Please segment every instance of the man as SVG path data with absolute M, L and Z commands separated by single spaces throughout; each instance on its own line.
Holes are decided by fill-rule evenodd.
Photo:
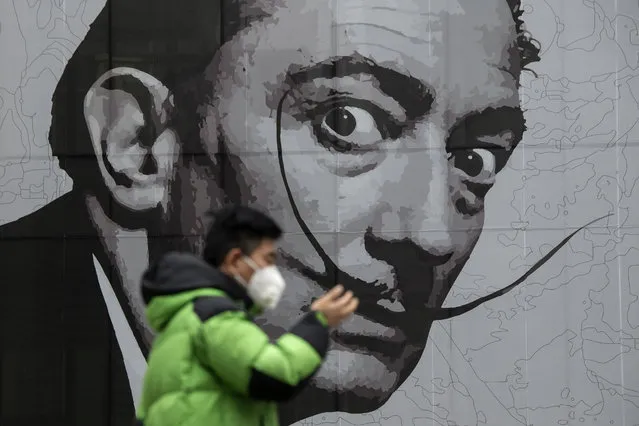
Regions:
M 2 424 L 120 424 L 133 414 L 132 400 L 137 402 L 148 347 L 153 335 L 144 319 L 139 279 L 147 265 L 171 250 L 201 252 L 205 210 L 231 203 L 248 204 L 267 210 L 287 231 L 280 244 L 282 274 L 289 285 L 278 308 L 257 321 L 274 338 L 300 319 L 300 311 L 338 281 L 360 297 L 359 312 L 335 331 L 326 362 L 309 385 L 281 414 L 285 424 L 327 411 L 367 412 L 381 406 L 413 370 L 423 352 L 433 320 L 442 317 L 439 308 L 473 250 L 482 229 L 485 197 L 525 130 L 518 94 L 519 76 L 526 65 L 538 59 L 538 49 L 523 29 L 519 0 L 360 1 L 248 0 L 235 2 L 111 0 L 69 62 L 55 92 L 50 139 L 54 154 L 75 182 L 73 192 L 2 230 L 4 364 L 12 367 L 3 376 Z
M 328 327 L 336 327 L 356 310 L 358 299 L 338 285 L 314 302 L 307 314 L 273 344 L 269 343 L 269 337 L 251 321 L 253 314 L 275 308 L 285 287 L 285 283 L 275 264 L 277 255 L 275 244 L 282 234 L 279 226 L 263 213 L 246 207 L 230 207 L 216 213 L 207 235 L 203 261 L 193 255 L 173 252 L 164 256 L 144 274 L 142 291 L 147 307 L 148 322 L 158 333 L 150 355 L 142 398 L 137 417 L 139 423 L 147 426 L 176 425 L 279 425 L 276 403 L 292 398 L 304 386 L 320 366 L 328 348 Z

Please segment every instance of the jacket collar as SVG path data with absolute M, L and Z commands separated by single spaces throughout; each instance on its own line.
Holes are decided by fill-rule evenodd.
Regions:
M 224 292 L 231 298 L 234 300 L 243 302 L 247 310 L 251 311 L 254 307 L 254 303 L 248 294 L 246 288 L 239 283 L 232 277 L 220 271 L 221 279 L 216 282 L 212 287 L 216 288 Z

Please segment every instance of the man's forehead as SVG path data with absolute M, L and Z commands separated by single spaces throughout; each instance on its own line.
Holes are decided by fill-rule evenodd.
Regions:
M 261 256 L 268 258 L 274 258 L 276 255 L 277 245 L 276 247 L 276 242 L 270 239 L 264 239 L 254 251 Z

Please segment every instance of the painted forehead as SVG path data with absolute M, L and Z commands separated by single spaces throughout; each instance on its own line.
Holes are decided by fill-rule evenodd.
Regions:
M 421 97 L 435 95 L 440 101 L 441 108 L 452 111 L 451 121 L 473 109 L 518 105 L 517 82 L 518 70 L 512 70 L 515 39 L 515 22 L 506 0 L 483 0 L 481 7 L 469 0 L 431 0 L 427 2 L 400 0 L 390 2 L 379 0 L 343 0 L 338 3 L 298 0 L 294 2 L 289 0 L 287 5 L 277 10 L 270 18 L 257 22 L 236 38 L 225 54 L 225 67 L 235 68 L 232 74 L 240 68 L 251 69 L 247 80 L 241 83 L 251 87 L 265 85 L 269 88 L 285 74 L 291 75 L 302 74 L 302 79 L 308 81 L 317 77 L 326 79 L 357 74 L 358 66 L 349 59 L 358 59 L 360 64 L 368 60 L 380 67 L 364 65 L 365 71 L 377 70 L 378 80 L 388 82 L 386 89 L 419 88 L 411 92 Z M 316 66 L 338 58 L 348 58 L 323 68 L 315 76 L 310 70 L 318 71 Z M 383 78 L 382 73 L 394 78 Z M 478 91 L 482 92 L 479 101 L 477 97 Z M 339 80 L 330 84 L 340 85 Z
M 387 1 L 377 0 L 343 0 L 339 2 L 321 2 L 305 0 L 287 0 L 286 4 L 275 10 L 272 16 L 254 25 L 239 37 L 242 48 L 235 54 L 252 56 L 255 51 L 277 50 L 281 52 L 287 51 L 288 61 L 303 65 L 332 57 L 350 55 L 354 50 L 378 63 L 388 63 L 416 77 L 426 79 L 433 68 L 442 68 L 479 63 L 517 73 L 512 67 L 511 60 L 516 38 L 514 18 L 506 0 L 484 0 L 480 6 L 469 0 L 432 0 L 425 2 L 406 0 Z M 277 58 L 273 66 L 282 65 L 281 58 Z

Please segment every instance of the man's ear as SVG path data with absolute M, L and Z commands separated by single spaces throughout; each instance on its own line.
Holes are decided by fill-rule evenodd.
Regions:
M 227 270 L 226 272 L 232 275 L 240 274 L 242 268 L 238 266 L 240 260 L 244 256 L 239 248 L 232 248 L 226 255 L 222 263 Z
M 179 147 L 177 135 L 167 124 L 172 106 L 172 98 L 168 90 L 160 81 L 148 74 L 132 68 L 114 68 L 99 77 L 87 93 L 84 100 L 84 114 L 102 177 L 115 200 L 125 207 L 135 211 L 142 211 L 156 207 L 167 200 L 170 182 L 179 154 Z

